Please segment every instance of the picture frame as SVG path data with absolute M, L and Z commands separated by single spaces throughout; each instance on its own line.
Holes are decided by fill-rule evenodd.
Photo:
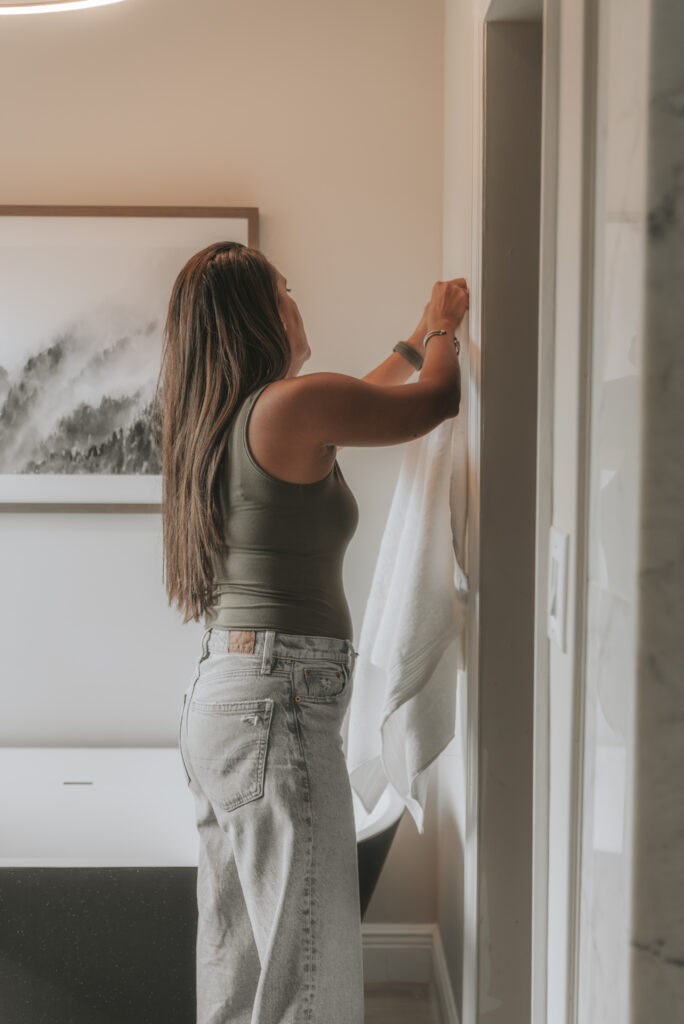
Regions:
M 163 330 L 173 283 L 189 257 L 214 241 L 231 240 L 259 248 L 259 212 L 257 207 L 0 205 L 0 512 L 161 512 L 161 455 L 151 436 L 151 405 L 159 373 Z

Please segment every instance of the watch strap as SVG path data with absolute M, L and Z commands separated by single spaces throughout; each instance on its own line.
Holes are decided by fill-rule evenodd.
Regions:
M 403 355 L 417 370 L 421 369 L 424 361 L 423 356 L 412 346 L 403 340 L 396 343 L 393 347 L 393 351 Z

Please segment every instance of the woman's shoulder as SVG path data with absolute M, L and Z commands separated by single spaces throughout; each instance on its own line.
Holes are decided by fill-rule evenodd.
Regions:
M 356 382 L 357 378 L 351 378 L 347 375 L 328 372 L 315 372 L 282 378 L 257 387 L 253 393 L 254 402 L 249 404 L 258 404 L 260 412 L 250 416 L 250 420 L 258 417 L 263 421 L 269 421 L 276 428 L 285 431 L 292 439 L 297 438 L 300 443 L 306 445 L 310 439 L 304 411 L 310 411 L 312 396 L 328 385 L 333 377 L 342 382 L 351 381 Z M 339 449 L 335 444 L 326 444 L 322 446 L 325 452 L 333 453 Z M 321 445 L 316 445 L 316 451 L 320 451 Z
M 292 483 L 309 483 L 317 480 L 330 472 L 337 450 L 334 444 L 312 444 L 309 432 L 303 424 L 303 418 L 298 415 L 298 404 L 302 378 L 292 377 L 279 379 L 257 389 L 251 412 L 245 427 L 245 440 L 247 448 L 259 467 L 267 471 L 270 475 Z

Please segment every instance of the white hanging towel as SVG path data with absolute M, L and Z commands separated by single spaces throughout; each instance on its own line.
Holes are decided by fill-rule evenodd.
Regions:
M 453 738 L 456 724 L 456 695 L 459 670 L 464 670 L 468 592 L 468 578 L 465 572 L 467 477 L 467 404 L 462 400 L 458 415 L 442 422 L 435 430 L 407 444 L 381 544 L 360 634 L 350 707 L 343 726 L 343 744 L 352 787 L 369 814 L 389 784 L 399 793 L 422 834 L 429 775 L 427 769 Z

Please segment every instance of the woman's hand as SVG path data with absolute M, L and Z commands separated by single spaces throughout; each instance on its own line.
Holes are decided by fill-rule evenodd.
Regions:
M 439 281 L 434 284 L 431 299 L 428 305 L 428 331 L 435 329 L 447 329 L 455 332 L 469 307 L 469 292 L 465 278 L 458 278 L 446 281 Z

